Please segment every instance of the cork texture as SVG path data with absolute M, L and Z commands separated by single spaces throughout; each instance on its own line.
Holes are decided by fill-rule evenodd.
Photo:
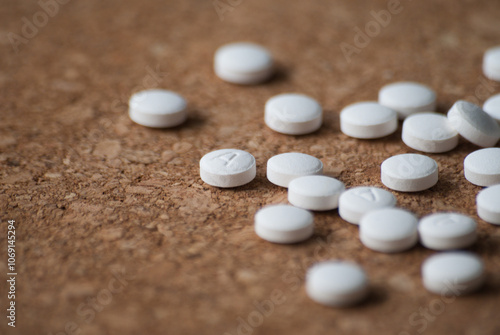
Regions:
M 165 1 L 61 1 L 10 1 L 0 6 L 0 116 L 0 246 L 1 334 L 400 334 L 500 334 L 500 228 L 477 218 L 475 196 L 481 188 L 468 183 L 463 176 L 463 158 L 479 148 L 461 139 L 458 147 L 449 153 L 428 155 L 438 161 L 440 180 L 431 190 L 415 193 L 396 193 L 398 205 L 420 216 L 439 211 L 459 211 L 478 220 L 478 242 L 469 249 L 483 258 L 487 274 L 485 287 L 475 294 L 453 298 L 430 294 L 423 287 L 419 268 L 424 260 L 435 252 L 419 246 L 399 254 L 381 254 L 365 248 L 359 241 L 358 228 L 341 220 L 336 211 L 315 213 L 315 234 L 309 241 L 294 245 L 271 244 L 258 238 L 253 231 L 253 215 L 263 205 L 287 202 L 286 189 L 271 184 L 265 177 L 266 160 L 276 154 L 293 151 L 314 155 L 323 161 L 326 174 L 342 180 L 348 187 L 363 185 L 383 186 L 380 180 L 380 163 L 391 155 L 414 152 L 401 141 L 401 128 L 391 136 L 376 140 L 356 140 L 340 133 L 338 112 L 349 103 L 376 99 L 380 86 L 405 79 L 430 85 L 438 94 L 438 111 L 445 113 L 458 98 L 480 103 L 500 90 L 500 84 L 483 78 L 481 67 L 484 50 L 500 43 L 500 2 L 496 1 L 367 1 L 205 0 Z M 315 261 L 340 258 L 360 263 L 370 277 L 371 297 L 361 306 L 345 309 L 326 308 L 311 301 L 304 292 L 304 272 Z M 220 45 L 237 41 L 252 41 L 268 47 L 277 62 L 278 73 L 270 82 L 255 86 L 237 86 L 222 81 L 213 74 L 213 54 Z M 315 133 L 303 136 L 288 136 L 274 132 L 264 125 L 264 104 L 271 96 L 286 92 L 305 93 L 318 100 L 324 108 L 324 125 Z M 151 129 L 132 123 L 127 114 L 127 103 L 131 93 L 148 88 L 165 88 L 181 93 L 189 103 L 189 121 L 173 129 Z M 205 153 L 222 148 L 237 148 L 253 153 L 257 162 L 257 178 L 247 185 L 233 189 L 217 189 L 201 182 L 198 162 Z M 16 220 L 16 328 L 7 326 L 7 220 Z

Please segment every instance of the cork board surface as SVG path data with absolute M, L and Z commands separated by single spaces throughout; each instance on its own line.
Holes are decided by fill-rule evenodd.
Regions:
M 488 274 L 485 287 L 475 294 L 451 300 L 428 293 L 421 284 L 420 267 L 423 260 L 435 253 L 420 246 L 393 256 L 364 249 L 358 238 L 358 228 L 341 220 L 336 211 L 315 214 L 316 230 L 311 240 L 295 245 L 275 245 L 259 239 L 253 232 L 253 214 L 265 204 L 286 203 L 286 190 L 270 184 L 265 177 L 265 161 L 275 154 L 298 150 L 322 159 L 327 174 L 341 179 L 347 186 L 368 185 L 381 186 L 379 165 L 392 155 L 414 151 L 402 144 L 399 131 L 384 139 L 369 141 L 355 140 L 340 133 L 338 115 L 344 105 L 363 100 L 376 100 L 379 87 L 392 81 L 411 80 L 429 84 L 438 94 L 438 111 L 445 113 L 458 98 L 481 103 L 490 95 L 500 92 L 500 84 L 486 80 L 481 73 L 482 53 L 500 42 L 500 1 L 401 1 L 385 26 L 373 26 L 372 37 L 346 60 L 339 45 L 344 42 L 354 46 L 356 31 L 375 19 L 371 12 L 391 9 L 387 1 L 310 1 L 218 0 L 219 14 L 210 0 L 160 1 L 71 1 L 48 9 L 52 16 L 40 14 L 42 7 L 35 1 L 10 1 L 1 6 L 0 112 L 1 302 L 0 334 L 500 334 L 500 229 L 477 218 L 474 197 L 480 189 L 463 178 L 462 163 L 465 156 L 478 148 L 462 140 L 453 152 L 429 155 L 439 163 L 440 181 L 428 191 L 411 194 L 396 193 L 399 206 L 421 215 L 453 209 L 478 219 L 479 242 L 470 249 L 482 256 Z M 359 262 L 369 275 L 372 292 L 367 302 L 356 308 L 329 309 L 309 301 L 303 287 L 304 272 L 311 263 L 331 257 Z M 276 77 L 266 84 L 249 87 L 231 85 L 216 78 L 212 69 L 213 52 L 224 43 L 244 40 L 259 43 L 271 49 L 280 69 Z M 263 105 L 270 96 L 285 92 L 301 92 L 316 98 L 325 109 L 324 125 L 316 133 L 304 136 L 286 136 L 273 132 L 263 124 Z M 189 101 L 190 120 L 179 128 L 164 130 L 149 129 L 130 122 L 126 105 L 131 92 L 156 87 L 177 91 Z M 247 150 L 257 158 L 257 179 L 244 187 L 222 190 L 205 185 L 199 178 L 198 160 L 208 151 L 231 147 Z M 16 328 L 6 326 L 6 240 L 8 219 L 16 220 L 17 241 Z M 10 32 L 22 37 L 13 48 Z M 26 20 L 41 26 L 30 31 Z

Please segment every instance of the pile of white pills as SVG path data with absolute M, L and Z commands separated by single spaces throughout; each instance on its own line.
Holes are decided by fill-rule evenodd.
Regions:
M 477 224 L 474 219 L 463 214 L 451 212 L 430 214 L 418 219 L 412 212 L 396 207 L 397 200 L 393 193 L 381 188 L 372 186 L 358 186 L 347 189 L 341 180 L 323 175 L 323 163 L 317 158 L 304 153 L 288 152 L 272 156 L 267 161 L 266 177 L 270 183 L 287 188 L 289 204 L 275 204 L 264 206 L 254 214 L 254 227 L 256 235 L 269 242 L 280 244 L 292 244 L 308 240 L 314 233 L 314 215 L 311 211 L 330 211 L 338 208 L 338 214 L 344 221 L 359 226 L 359 240 L 366 247 L 376 252 L 397 253 L 413 248 L 419 242 L 426 248 L 443 252 L 429 257 L 422 265 L 423 286 L 429 291 L 438 294 L 460 295 L 477 290 L 484 281 L 484 266 L 479 257 L 469 252 L 450 251 L 469 247 L 477 241 Z M 436 107 L 436 93 L 428 86 L 413 82 L 396 82 L 380 88 L 377 102 L 369 101 L 350 104 L 340 111 L 340 130 L 349 137 L 360 139 L 377 139 L 394 133 L 398 128 L 398 118 L 403 120 L 401 138 L 409 148 L 427 153 L 437 154 L 452 150 L 459 144 L 459 135 L 474 144 L 484 148 L 471 153 L 464 159 L 464 176 L 472 185 L 489 186 L 477 193 L 476 204 L 479 218 L 492 224 L 500 225 L 500 148 L 492 148 L 500 139 L 500 94 L 491 97 L 481 107 L 466 101 L 458 100 L 445 115 L 434 112 Z M 319 262 L 308 269 L 306 277 L 306 293 L 313 301 L 327 306 L 340 307 L 350 306 L 364 300 L 369 293 L 368 277 L 361 267 L 351 262 L 340 260 Z M 274 72 L 274 62 L 270 52 L 265 47 L 252 43 L 243 42 L 224 45 L 214 53 L 214 73 L 224 81 L 244 85 L 258 84 L 270 79 Z M 286 135 L 303 135 L 315 132 L 323 125 L 323 109 L 320 103 L 311 97 L 298 93 L 284 93 L 269 98 L 264 107 L 264 123 L 273 130 Z M 165 128 L 178 126 L 187 120 L 187 101 L 177 93 L 161 89 L 152 89 L 133 94 L 129 102 L 129 115 L 132 121 L 147 127 Z M 380 167 L 382 184 L 396 192 L 419 192 L 433 187 L 438 181 L 438 163 L 433 159 L 422 154 L 406 153 L 384 159 Z M 204 154 L 199 163 L 200 177 L 206 184 L 220 188 L 238 187 L 252 182 L 257 174 L 256 158 L 248 152 L 238 149 L 221 149 Z M 488 78 L 500 81 L 500 47 L 489 49 L 484 55 L 483 70 Z

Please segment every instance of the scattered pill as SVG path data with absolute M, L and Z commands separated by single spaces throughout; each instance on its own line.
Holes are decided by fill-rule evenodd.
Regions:
M 483 72 L 486 77 L 492 80 L 500 81 L 500 46 L 499 46 L 488 49 L 485 53 L 483 59 Z
M 245 85 L 257 84 L 265 81 L 270 78 L 273 73 L 273 60 L 271 55 L 268 50 L 261 46 L 253 43 L 240 42 L 225 45 L 221 47 L 216 51 L 214 59 L 214 69 L 217 76 L 223 80 L 233 83 Z
M 500 94 L 497 94 L 487 99 L 483 105 L 483 110 L 499 123 L 500 123 Z
M 431 112 L 435 111 L 436 99 L 436 94 L 432 89 L 425 85 L 413 82 L 395 82 L 382 87 L 379 92 L 378 102 L 382 105 L 392 109 L 396 111 L 401 120 L 414 113 L 421 112 Z
M 334 209 L 338 207 L 338 201 L 340 194 L 344 191 L 345 187 L 343 183 L 337 179 L 325 176 L 315 175 L 310 176 L 305 176 L 294 179 L 288 184 L 288 201 L 294 206 L 310 210 L 314 210 L 321 211 Z
M 317 101 L 306 95 L 293 93 L 288 93 L 275 96 L 271 98 L 266 102 L 265 109 L 265 121 L 266 125 L 275 131 L 285 134 L 296 135 L 309 134 L 319 129 L 322 123 L 322 107 Z
M 292 180 L 298 177 L 309 175 L 321 175 L 323 172 L 323 163 L 318 159 L 309 155 L 301 153 L 291 152 L 293 153 L 285 153 L 274 156 L 269 159 L 267 163 L 267 177 L 270 182 L 278 186 L 287 187 Z
M 351 306 L 360 302 L 365 299 L 369 292 L 367 276 L 361 267 L 354 263 L 343 261 L 324 261 L 315 264 L 308 269 L 306 276 L 306 291 L 309 297 L 314 301 L 320 304 L 333 307 L 344 307 Z
M 447 115 L 452 127 L 456 129 L 460 135 L 472 143 L 482 147 L 490 147 L 495 145 L 500 138 L 500 126 L 490 115 L 485 112 L 478 106 L 472 103 L 461 100 L 456 102 L 449 111 Z
M 396 112 L 375 102 L 360 102 L 349 105 L 340 112 L 340 128 L 343 133 L 351 137 L 363 139 L 373 139 L 383 137 L 394 133 L 397 129 L 398 124 Z
M 477 150 L 467 155 L 464 161 L 464 175 L 467 180 L 473 184 L 480 186 L 489 186 L 500 183 L 500 148 L 487 148 L 483 149 Z
M 489 223 L 493 224 L 500 225 L 500 184 L 485 188 L 479 192 L 476 198 L 477 212 L 479 217 L 483 220 Z
M 428 189 L 435 185 L 438 180 L 438 166 L 435 160 L 426 156 L 418 154 L 400 154 L 389 158 L 384 161 L 381 166 L 381 180 L 384 185 L 394 190 L 404 192 L 416 192 Z
M 360 222 L 360 240 L 365 246 L 373 250 L 381 252 L 390 253 L 400 252 L 411 248 L 418 242 L 418 220 L 413 214 L 405 210 L 394 208 L 384 208 L 372 211 L 363 216 Z
M 468 216 L 456 213 L 436 213 L 424 217 L 420 220 L 418 228 L 420 239 L 420 241 L 425 247 L 436 250 L 445 250 L 465 248 L 471 245 L 475 242 L 477 237 L 476 232 L 476 222 Z
M 249 153 L 241 150 L 233 149 L 220 149 L 204 155 L 200 161 L 200 175 L 202 180 L 206 183 L 213 186 L 225 188 L 237 187 L 251 182 L 256 177 L 256 162 L 254 157 Z
M 267 241 L 275 243 L 287 244 L 300 242 L 305 240 L 312 236 L 314 229 L 313 215 L 309 211 L 288 205 L 269 205 L 259 210 L 255 215 L 255 231 L 258 236 Z
M 432 153 L 440 153 L 452 150 L 457 146 L 459 137 L 457 132 L 450 124 L 448 118 L 444 115 L 436 113 L 417 113 L 407 117 L 403 123 L 402 132 L 402 140 L 409 147 L 420 151 Z
M 339 215 L 346 221 L 357 225 L 365 214 L 371 211 L 387 207 L 394 207 L 396 204 L 396 199 L 393 194 L 381 188 L 365 186 L 349 188 L 341 194 L 339 198 Z
M 448 297 L 451 296 L 457 296 L 473 292 L 481 286 L 484 280 L 484 268 L 483 263 L 479 257 L 469 252 L 458 251 L 452 252 L 445 252 L 434 255 L 426 259 L 422 265 L 422 274 L 424 287 L 429 291 L 433 293 Z
M 175 92 L 161 89 L 152 89 L 139 92 L 132 95 L 129 101 L 129 115 L 132 121 L 144 126 L 156 128 L 165 128 L 178 126 L 184 122 L 187 118 L 186 108 L 187 104 L 184 98 Z

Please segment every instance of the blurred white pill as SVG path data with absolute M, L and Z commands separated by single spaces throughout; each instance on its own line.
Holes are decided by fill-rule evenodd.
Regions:
M 434 255 L 428 258 L 423 262 L 421 272 L 422 270 L 423 283 L 425 288 L 432 293 L 439 294 L 445 297 L 458 296 L 472 292 L 478 289 L 482 284 L 484 280 L 484 268 L 483 263 L 479 257 L 469 252 L 459 251 L 453 252 L 445 252 Z
M 363 139 L 373 139 L 383 137 L 391 134 L 395 132 L 398 125 L 396 112 L 375 102 L 358 102 L 345 107 L 340 114 L 340 128 L 343 133 L 351 137 Z
M 346 189 L 343 183 L 337 179 L 325 176 L 315 175 L 310 176 L 305 176 L 294 179 L 288 184 L 288 201 L 294 206 L 310 210 L 324 211 L 334 209 L 338 207 L 338 201 L 340 194 Z
M 414 113 L 421 112 L 431 112 L 435 111 L 436 99 L 436 94 L 432 89 L 425 85 L 414 82 L 395 82 L 382 87 L 379 92 L 378 101 L 380 104 L 396 111 L 401 120 Z
M 381 180 L 384 185 L 394 190 L 404 192 L 416 192 L 428 189 L 435 185 L 438 180 L 438 166 L 435 160 L 426 156 L 418 154 L 401 154 L 390 157 L 383 162 L 381 166 Z
M 500 225 L 500 184 L 485 188 L 479 192 L 476 198 L 477 212 L 479 217 L 483 220 L 489 223 L 493 224 Z
M 409 147 L 420 151 L 432 153 L 440 153 L 452 150 L 457 146 L 459 137 L 457 132 L 451 125 L 447 117 L 444 115 L 436 113 L 417 113 L 407 117 L 403 123 L 402 132 L 402 140 Z
M 371 211 L 387 207 L 394 207 L 396 204 L 396 197 L 391 193 L 383 189 L 376 187 L 362 186 L 348 189 L 341 194 L 339 198 L 339 208 L 338 206 L 339 215 L 346 221 L 357 225 L 365 214 Z
M 452 127 L 456 129 L 460 135 L 475 145 L 483 147 L 491 147 L 495 145 L 500 138 L 500 126 L 490 115 L 485 112 L 478 106 L 467 101 L 459 100 L 452 106 L 447 115 Z
M 487 99 L 483 105 L 483 110 L 499 123 L 500 123 L 500 94 L 497 94 Z
M 255 231 L 258 236 L 270 242 L 286 244 L 299 242 L 308 239 L 314 233 L 314 228 L 313 215 L 306 210 L 288 205 L 269 205 L 257 211 L 255 215 Z
M 273 156 L 267 161 L 267 177 L 270 182 L 278 186 L 287 187 L 292 180 L 298 177 L 309 175 L 321 175 L 323 172 L 323 163 L 318 159 L 309 155 L 301 153 L 291 152 L 293 153 L 285 153 Z
M 486 77 L 492 80 L 500 81 L 500 46 L 496 46 L 487 50 L 484 54 L 483 59 L 483 72 Z
M 138 92 L 132 95 L 129 101 L 129 115 L 132 121 L 144 126 L 156 128 L 161 128 L 174 127 L 183 123 L 187 118 L 186 108 L 187 104 L 184 98 L 175 92 L 161 89 L 152 89 Z
M 257 44 L 244 42 L 226 44 L 216 51 L 214 59 L 214 69 L 217 76 L 223 80 L 233 83 L 247 85 L 257 84 L 265 81 L 270 78 L 273 73 L 273 60 L 271 55 L 267 49 Z
M 365 246 L 373 250 L 386 253 L 391 253 L 400 252 L 411 248 L 418 242 L 418 220 L 413 214 L 405 210 L 394 208 L 384 208 L 368 212 L 360 221 L 360 240 Z
M 467 155 L 464 161 L 464 175 L 467 180 L 472 183 L 479 186 L 489 186 L 500 183 L 500 148 L 486 148 L 484 149 L 477 150 Z
M 306 276 L 306 291 L 309 297 L 314 301 L 320 304 L 333 307 L 344 307 L 351 306 L 360 302 L 365 299 L 369 291 L 367 276 L 361 267 L 354 263 L 345 261 L 324 261 L 315 264 L 308 269 Z
M 200 175 L 202 180 L 206 183 L 213 186 L 225 188 L 237 187 L 251 182 L 256 177 L 256 162 L 254 157 L 250 153 L 236 149 L 220 149 L 204 155 L 200 161 Z
M 457 213 L 436 213 L 424 217 L 420 220 L 418 228 L 421 244 L 428 248 L 436 250 L 445 250 L 465 248 L 471 245 L 475 242 L 477 237 L 476 232 L 476 222 L 468 216 Z
M 285 134 L 296 135 L 309 134 L 319 129 L 322 123 L 322 107 L 317 101 L 310 97 L 302 94 L 290 93 L 286 93 L 272 97 L 266 102 L 265 109 L 265 121 L 266 125 L 275 131 Z

